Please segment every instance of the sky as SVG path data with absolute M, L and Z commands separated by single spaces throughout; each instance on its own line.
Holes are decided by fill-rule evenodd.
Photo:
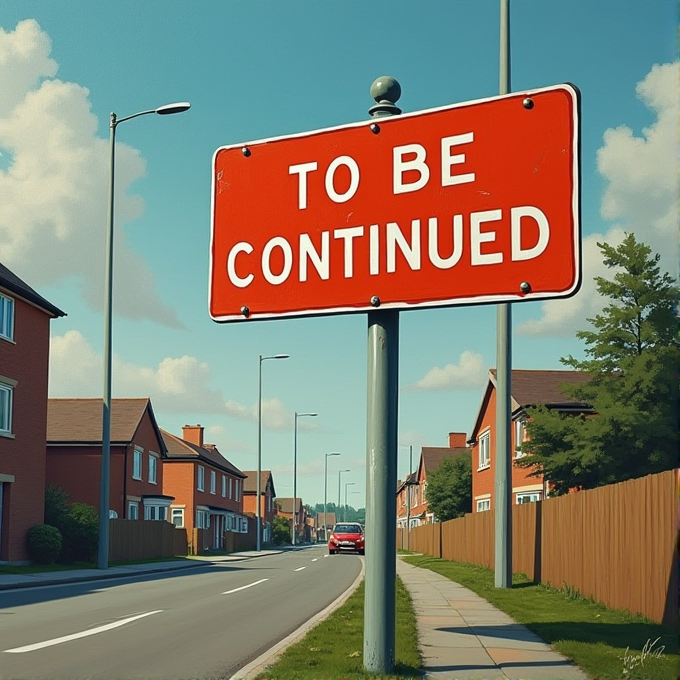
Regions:
M 181 436 L 183 424 L 203 424 L 206 440 L 242 471 L 257 469 L 258 356 L 289 354 L 290 359 L 262 361 L 262 469 L 272 469 L 277 496 L 293 496 L 294 413 L 318 413 L 297 418 L 297 495 L 309 504 L 324 503 L 324 462 L 328 460 L 327 500 L 365 506 L 367 321 L 365 313 L 219 324 L 210 319 L 208 307 L 213 153 L 220 147 L 368 120 L 371 82 L 382 75 L 394 76 L 403 88 L 399 107 L 409 112 L 491 97 L 499 92 L 499 0 L 332 2 L 261 0 L 120 0 L 111 4 L 80 0 L 4 0 L 0 6 L 0 261 L 68 315 L 51 322 L 50 397 L 101 397 L 105 242 L 109 167 L 109 114 L 115 112 L 119 118 L 177 101 L 191 102 L 191 110 L 174 116 L 145 115 L 117 126 L 113 352 L 113 397 L 150 397 L 160 427 Z M 607 274 L 596 242 L 617 243 L 630 231 L 661 255 L 663 269 L 678 275 L 678 118 L 680 71 L 676 46 L 677 6 L 673 0 L 510 0 L 511 92 L 572 83 L 581 91 L 581 179 L 583 285 L 574 298 L 513 304 L 512 364 L 515 369 L 559 369 L 561 356 L 582 357 L 584 346 L 575 336 L 602 307 L 592 277 Z M 424 446 L 446 446 L 448 432 L 470 432 L 496 355 L 496 306 L 488 304 L 400 312 L 398 474 L 402 479 Z

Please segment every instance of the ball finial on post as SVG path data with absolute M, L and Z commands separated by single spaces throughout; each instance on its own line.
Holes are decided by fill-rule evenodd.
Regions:
M 377 103 L 369 109 L 369 114 L 374 117 L 397 115 L 403 113 L 394 103 L 399 100 L 401 93 L 401 87 L 397 80 L 390 76 L 381 76 L 374 81 L 371 86 L 370 91 L 371 96 Z

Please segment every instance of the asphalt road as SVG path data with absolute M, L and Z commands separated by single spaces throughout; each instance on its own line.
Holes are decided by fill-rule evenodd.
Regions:
M 360 558 L 350 555 L 328 557 L 325 546 L 235 562 L 208 565 L 186 570 L 112 582 L 101 581 L 0 592 L 0 680 L 151 680 L 225 679 L 298 628 L 342 594 L 355 580 L 361 569 Z

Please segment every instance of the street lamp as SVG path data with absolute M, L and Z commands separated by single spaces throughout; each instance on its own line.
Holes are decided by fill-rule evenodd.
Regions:
M 346 472 L 350 472 L 352 470 L 347 469 L 345 470 L 340 470 L 338 473 L 338 510 L 341 506 L 341 478 L 342 474 Z
M 327 539 L 327 524 L 328 526 L 327 517 L 327 487 L 328 465 L 328 456 L 338 456 L 342 454 L 335 452 L 325 454 L 325 464 L 324 487 L 324 541 L 328 540 Z
M 345 483 L 345 495 L 344 499 L 345 501 L 343 513 L 343 521 L 347 521 L 347 510 L 348 506 L 347 501 L 347 487 L 356 484 L 353 482 L 347 482 L 349 483 Z
M 102 451 L 100 485 L 99 523 L 99 536 L 97 565 L 99 569 L 107 569 L 108 565 L 110 492 L 110 448 L 112 355 L 111 351 L 112 337 L 111 329 L 112 323 L 113 254 L 114 208 L 115 150 L 115 138 L 117 125 L 125 121 L 141 116 L 154 113 L 161 115 L 168 115 L 184 112 L 190 108 L 189 102 L 179 102 L 161 106 L 155 109 L 142 111 L 119 119 L 113 111 L 110 115 L 110 151 L 108 213 L 108 226 L 106 246 L 104 305 L 104 345 L 103 358 L 104 388 L 102 422 Z
M 278 355 L 265 356 L 259 355 L 258 388 L 258 435 L 257 458 L 257 469 L 256 492 L 257 496 L 256 509 L 256 551 L 261 552 L 261 533 L 262 529 L 261 524 L 261 450 L 262 428 L 262 365 L 263 361 L 277 359 L 286 359 L 290 356 L 286 354 L 276 354 Z
M 292 535 L 292 542 L 293 548 L 296 544 L 296 526 L 297 528 L 296 519 L 296 498 L 297 462 L 297 422 L 299 417 L 316 417 L 318 413 L 301 413 L 295 412 L 294 417 L 294 459 L 293 482 L 293 512 Z

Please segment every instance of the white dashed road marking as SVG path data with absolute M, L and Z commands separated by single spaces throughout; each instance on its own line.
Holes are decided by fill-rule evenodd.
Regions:
M 226 591 L 221 594 L 230 594 L 247 589 L 248 588 L 255 586 L 268 580 L 269 579 L 262 579 L 247 585 L 227 591 Z

